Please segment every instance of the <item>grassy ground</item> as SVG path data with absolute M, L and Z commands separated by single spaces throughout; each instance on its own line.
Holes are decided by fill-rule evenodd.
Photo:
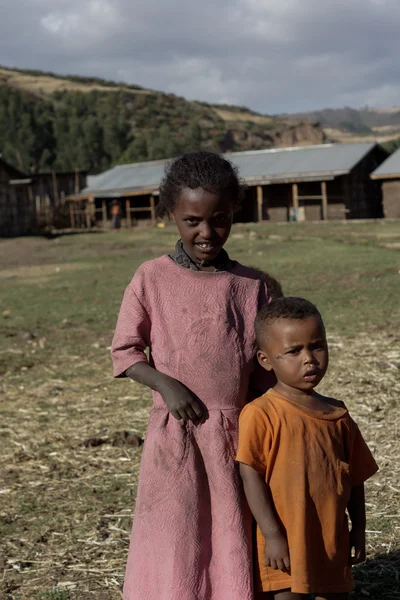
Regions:
M 112 600 L 120 598 L 141 449 L 122 442 L 121 431 L 145 434 L 151 394 L 130 381 L 112 381 L 109 347 L 123 290 L 140 262 L 157 256 L 173 247 L 175 232 L 172 226 L 163 230 L 143 229 L 130 232 L 72 235 L 49 240 L 34 238 L 0 241 L 0 474 L 0 599 L 62 600 L 91 598 Z M 267 270 L 280 279 L 286 294 L 304 295 L 317 303 L 326 318 L 331 348 L 331 368 L 321 388 L 347 402 L 378 459 L 381 470 L 367 485 L 368 535 L 369 561 L 355 573 L 359 584 L 354 597 L 375 600 L 400 598 L 399 376 L 400 360 L 400 223 L 350 223 L 328 224 L 236 225 L 227 248 L 239 261 Z

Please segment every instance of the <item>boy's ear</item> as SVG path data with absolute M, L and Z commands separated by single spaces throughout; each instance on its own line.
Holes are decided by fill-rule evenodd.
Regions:
M 267 355 L 264 351 L 260 350 L 257 353 L 257 358 L 259 363 L 264 369 L 268 371 L 272 371 L 273 369 L 269 361 L 269 359 Z
M 171 213 L 168 213 L 169 220 L 173 222 L 174 224 L 175 222 L 175 220 L 174 213 L 170 212 Z

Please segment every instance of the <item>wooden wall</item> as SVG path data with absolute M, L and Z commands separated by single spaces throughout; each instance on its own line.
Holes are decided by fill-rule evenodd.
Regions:
M 0 237 L 12 237 L 27 234 L 34 230 L 35 222 L 35 208 L 32 196 L 29 191 L 29 187 L 27 184 L 15 185 L 10 185 L 9 181 L 13 179 L 20 179 L 26 176 L 15 169 L 0 159 Z
M 353 169 L 349 175 L 348 182 L 348 202 L 350 211 L 348 217 L 360 219 L 371 218 L 382 218 L 384 215 L 383 210 L 381 185 L 379 181 L 370 179 L 370 174 L 387 158 L 388 154 L 383 148 L 377 146 Z
M 392 180 L 387 180 L 382 183 L 383 205 L 384 216 L 387 218 L 400 218 L 400 179 L 396 179 Z

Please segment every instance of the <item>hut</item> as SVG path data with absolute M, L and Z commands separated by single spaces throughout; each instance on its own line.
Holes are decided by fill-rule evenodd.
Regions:
M 371 175 L 372 180 L 381 184 L 383 201 L 383 210 L 385 218 L 400 218 L 400 147 L 376 169 L 375 169 Z
M 35 226 L 35 208 L 29 176 L 10 165 L 0 155 L 0 237 L 10 237 L 22 235 L 32 232 Z
M 236 216 L 236 221 L 247 222 L 270 220 L 275 221 L 362 218 L 378 218 L 383 216 L 380 186 L 370 178 L 371 172 L 384 161 L 388 154 L 383 148 L 373 143 L 356 144 L 330 144 L 229 153 L 224 156 L 238 167 L 240 175 L 247 184 L 246 196 L 241 209 Z M 130 227 L 137 219 L 146 218 L 154 221 L 159 187 L 166 161 L 156 161 L 117 166 L 96 177 L 81 193 L 69 198 L 71 221 L 72 226 L 109 225 L 111 200 L 119 199 L 121 205 L 123 223 Z
M 86 183 L 86 173 L 77 170 L 70 172 L 54 172 L 31 174 L 25 173 L 8 164 L 0 155 L 0 237 L 13 237 L 33 233 L 46 226 L 58 225 L 62 220 L 62 209 L 65 197 L 79 191 Z

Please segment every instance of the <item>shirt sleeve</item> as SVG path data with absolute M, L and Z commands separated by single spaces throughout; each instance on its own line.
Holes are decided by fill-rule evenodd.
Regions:
M 352 487 L 357 487 L 363 483 L 378 471 L 378 466 L 373 457 L 371 452 L 366 443 L 356 423 L 352 419 L 353 435 L 353 440 L 350 455 L 350 467 Z
M 250 403 L 243 409 L 239 418 L 239 437 L 236 461 L 250 466 L 260 474 L 264 476 L 266 471 L 269 451 L 270 447 L 271 433 L 270 424 L 266 413 L 252 403 Z
M 139 299 L 132 282 L 125 290 L 111 347 L 111 355 L 113 363 L 113 373 L 114 377 L 124 377 L 127 369 L 131 366 L 139 362 L 148 362 L 145 352 L 145 350 L 150 344 L 150 318 L 145 308 Z

